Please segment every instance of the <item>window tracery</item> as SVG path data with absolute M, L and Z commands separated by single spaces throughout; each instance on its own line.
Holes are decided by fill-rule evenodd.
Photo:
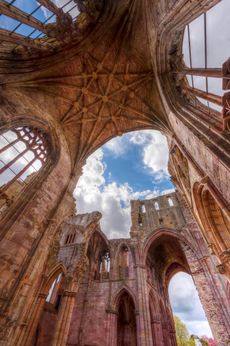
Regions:
M 5 132 L 0 135 L 0 214 L 4 212 L 5 209 L 11 205 L 16 195 L 18 195 L 23 188 L 29 184 L 33 176 L 44 166 L 47 161 L 48 155 L 48 143 L 45 132 L 37 128 L 31 128 L 26 126 L 24 127 L 18 127 Z

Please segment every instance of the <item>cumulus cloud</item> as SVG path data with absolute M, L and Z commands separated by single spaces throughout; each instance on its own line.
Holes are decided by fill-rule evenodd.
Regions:
M 169 285 L 169 294 L 170 300 L 174 314 L 180 317 L 184 322 L 188 328 L 190 333 L 200 336 L 205 335 L 212 336 L 212 334 L 208 323 L 202 306 L 196 289 L 191 276 L 187 274 L 183 273 L 177 273 L 172 279 Z
M 165 136 L 158 131 L 153 131 L 145 130 L 147 131 L 135 132 L 130 135 L 130 142 L 139 145 L 143 146 L 143 162 L 146 169 L 149 169 L 153 176 L 154 180 L 161 180 L 169 176 L 168 173 L 168 158 L 169 158 L 167 141 Z
M 104 146 L 104 148 L 111 152 L 115 157 L 118 157 L 123 155 L 127 152 L 128 148 L 127 134 L 122 136 L 116 137 L 107 142 Z
M 167 141 L 165 136 L 158 131 L 152 130 L 145 130 L 141 131 L 136 131 L 113 139 L 107 143 L 104 147 L 117 157 L 121 156 L 127 153 L 130 147 L 136 145 L 142 147 L 142 163 L 144 164 L 144 168 L 150 172 L 154 180 L 161 180 L 165 178 L 169 177 L 167 165 L 168 165 L 168 146 Z
M 102 212 L 103 218 L 102 216 L 101 227 L 105 234 L 110 238 L 128 237 L 131 223 L 130 216 L 130 200 L 132 199 L 147 198 L 145 197 L 151 198 L 159 194 L 160 190 L 150 191 L 152 190 L 138 191 L 134 191 L 132 187 L 128 183 L 120 184 L 113 182 L 106 184 L 104 174 L 106 167 L 103 161 L 103 150 L 99 149 L 94 154 L 89 157 L 83 170 L 83 174 L 80 178 L 76 189 L 74 195 L 77 201 L 77 211 L 80 213 L 90 212 L 96 210 Z
M 116 138 L 112 140 L 89 157 L 83 170 L 83 174 L 79 180 L 74 195 L 77 201 L 77 211 L 80 213 L 91 212 L 95 210 L 102 212 L 102 216 L 101 227 L 105 234 L 110 238 L 128 237 L 131 223 L 130 214 L 130 200 L 135 199 L 149 199 L 164 193 L 170 193 L 174 189 L 167 189 L 163 191 L 158 188 L 151 189 L 147 189 L 143 191 L 137 191 L 127 182 L 122 184 L 112 181 L 107 183 L 104 176 L 107 168 L 103 160 L 103 150 L 108 150 L 115 157 L 122 156 L 130 145 L 136 145 L 143 146 L 142 155 L 143 163 L 146 168 L 153 177 L 161 174 L 167 174 L 167 168 L 168 152 L 166 138 L 156 131 L 139 131 Z M 159 150 L 162 155 L 157 155 Z

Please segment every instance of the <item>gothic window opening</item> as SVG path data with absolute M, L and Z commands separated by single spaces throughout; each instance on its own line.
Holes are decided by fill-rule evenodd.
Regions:
M 1 134 L 0 137 L 0 213 L 2 213 L 13 201 L 16 195 L 18 195 L 22 190 L 25 187 L 29 184 L 35 174 L 37 174 L 46 163 L 48 156 L 48 142 L 46 134 L 41 129 L 26 127 L 17 127 Z
M 68 234 L 67 235 L 65 240 L 65 244 L 69 244 L 74 243 L 76 233 L 70 233 Z
M 110 252 L 108 246 L 108 245 L 102 235 L 102 234 L 96 231 L 92 236 L 89 242 L 88 250 L 87 252 L 87 256 L 89 260 L 89 264 L 90 278 L 92 280 L 105 280 L 109 279 L 110 269 Z
M 170 207 L 173 207 L 174 205 L 173 201 L 171 197 L 168 197 L 168 203 Z
M 52 284 L 50 288 L 46 299 L 46 303 L 52 304 L 57 311 L 60 305 L 62 294 L 63 279 L 63 275 L 61 272 L 55 279 Z
M 159 204 L 158 202 L 154 202 L 154 207 L 157 211 L 158 210 L 160 209 Z
M 206 106 L 211 117 L 222 119 L 223 129 L 228 129 L 230 113 L 229 108 L 230 92 L 224 94 L 224 90 L 230 90 L 229 75 L 229 66 L 230 48 L 228 43 L 230 36 L 228 28 L 230 5 L 229 0 L 222 0 L 217 4 L 206 12 L 201 15 L 187 25 L 184 34 L 183 46 L 184 64 L 182 74 L 186 76 L 187 82 L 185 88 L 187 94 L 195 100 L 195 104 L 198 108 L 202 104 Z
M 147 213 L 146 212 L 146 209 L 144 204 L 142 204 L 141 209 L 143 214 Z
M 119 275 L 120 279 L 124 279 L 129 277 L 129 252 L 130 254 L 128 247 L 124 245 L 124 246 L 121 247 L 119 255 Z
M 124 292 L 121 296 L 118 303 L 117 332 L 117 346 L 137 346 L 137 333 L 136 320 L 135 305 L 132 298 L 128 292 Z
M 109 279 L 110 265 L 110 255 L 109 251 L 106 250 L 100 255 L 99 260 L 99 278 L 103 280 L 105 279 Z

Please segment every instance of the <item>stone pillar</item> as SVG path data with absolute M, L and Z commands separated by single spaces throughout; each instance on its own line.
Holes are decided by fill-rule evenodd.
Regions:
M 149 294 L 147 286 L 147 283 L 146 270 L 145 266 L 139 265 L 137 265 L 136 268 L 137 277 L 138 295 L 139 317 L 139 324 L 137 330 L 137 332 L 138 346 L 151 346 L 153 345 L 152 334 L 150 318 L 149 303 Z
M 69 291 L 67 289 L 64 293 L 63 298 L 61 305 L 61 308 L 58 315 L 58 321 L 56 325 L 53 343 L 52 342 L 52 346 L 65 346 L 67 342 L 70 325 L 72 316 L 72 314 L 75 302 L 76 292 L 76 286 Z
M 161 323 L 160 316 L 155 316 L 155 317 L 152 323 L 152 330 L 154 335 L 152 335 L 153 341 L 153 345 L 156 346 L 164 346 L 164 342 L 163 335 L 162 327 Z
M 28 323 L 21 335 L 17 341 L 17 346 L 31 346 L 32 342 L 34 336 L 39 323 L 44 306 L 46 300 L 47 294 L 43 293 L 40 293 L 35 304 L 34 308 L 32 312 Z M 16 345 L 16 341 L 15 339 L 15 343 Z
M 106 312 L 108 312 L 107 323 L 107 333 L 106 346 L 117 346 L 117 312 L 112 310 L 110 310 Z

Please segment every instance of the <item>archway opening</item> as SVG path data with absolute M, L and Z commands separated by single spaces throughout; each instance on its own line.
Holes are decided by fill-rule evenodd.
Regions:
M 169 295 L 169 299 L 174 317 L 175 328 L 176 332 L 177 341 L 178 345 L 182 344 L 183 342 L 189 344 L 196 340 L 197 342 L 202 340 L 213 339 L 212 333 L 206 316 L 195 285 L 191 276 L 187 273 L 179 271 L 174 275 L 172 276 L 169 282 L 168 289 Z M 215 345 L 214 340 L 213 341 L 213 345 Z
M 51 344 L 54 336 L 54 332 L 56 324 L 58 320 L 58 313 L 60 310 L 61 305 L 64 291 L 65 281 L 65 276 L 63 272 L 59 272 L 51 281 L 47 283 L 49 287 L 46 287 L 46 296 L 40 318 L 33 340 L 32 345 L 35 346 L 41 346 Z
M 132 298 L 129 293 L 125 291 L 120 297 L 119 299 L 118 306 L 117 329 L 117 346 L 136 346 L 137 344 L 137 335 L 136 320 L 135 305 Z

